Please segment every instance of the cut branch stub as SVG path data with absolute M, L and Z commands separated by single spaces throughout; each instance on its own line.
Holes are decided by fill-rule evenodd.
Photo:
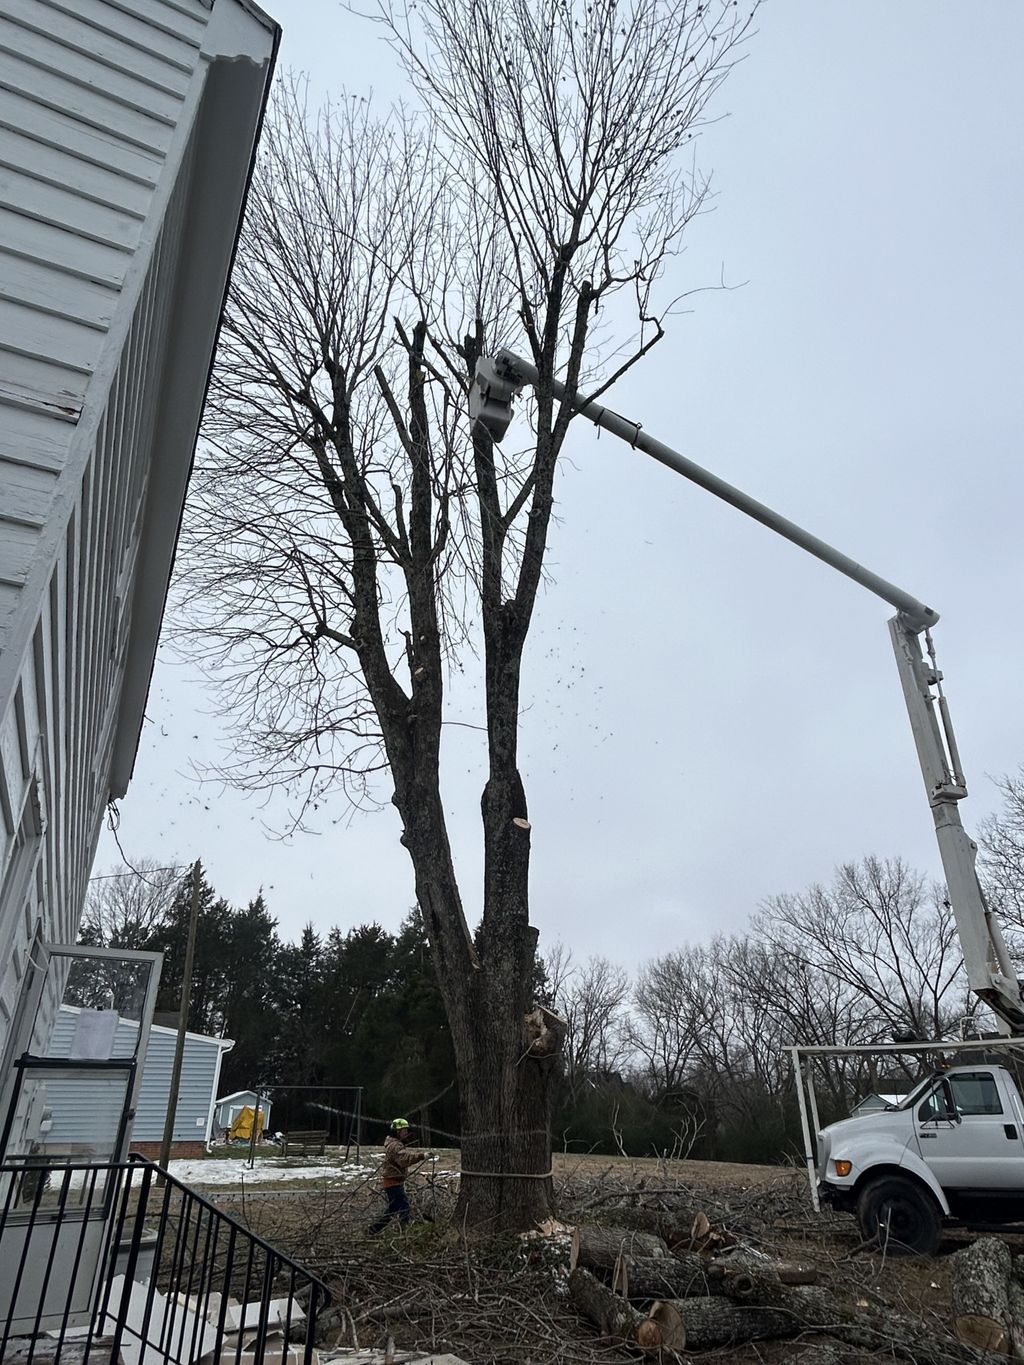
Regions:
M 567 1022 L 559 1014 L 538 1004 L 524 1019 L 528 1055 L 535 1058 L 546 1058 L 555 1056 L 561 1051 L 567 1030 Z

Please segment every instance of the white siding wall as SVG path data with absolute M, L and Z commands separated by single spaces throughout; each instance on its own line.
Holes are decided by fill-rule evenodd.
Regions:
M 257 120 L 267 88 L 275 28 L 245 0 L 0 0 L 0 1058 L 8 1038 L 32 938 L 73 943 L 104 809 L 113 787 L 123 791 L 126 774 L 111 782 L 115 745 L 122 770 L 134 753 L 209 357 Z M 198 221 L 210 251 L 188 249 Z M 249 81 L 236 100 L 223 96 L 227 81 Z M 126 712 L 122 686 L 130 666 L 134 693 Z M 166 433 L 168 403 L 180 429 Z M 207 227 L 211 213 L 224 239 Z
M 226 1041 L 187 1034 L 172 1141 L 205 1141 L 219 1071 L 218 1059 L 223 1049 L 232 1045 Z M 156 1026 L 151 1031 L 143 1070 L 136 1115 L 132 1128 L 133 1143 L 162 1141 L 177 1034 Z M 49 1144 L 88 1142 L 95 1135 L 110 1132 L 109 1116 L 101 1112 L 104 1100 L 101 1088 L 97 1086 L 94 1108 L 72 1114 L 61 1103 L 61 1081 L 50 1081 L 47 1087 L 54 1114 L 54 1126 L 48 1137 Z M 54 1057 L 69 1057 L 77 1020 L 77 1012 L 61 1008 L 47 1055 Z M 137 1026 L 123 1019 L 118 1025 L 118 1043 L 114 1055 L 131 1055 L 137 1036 Z

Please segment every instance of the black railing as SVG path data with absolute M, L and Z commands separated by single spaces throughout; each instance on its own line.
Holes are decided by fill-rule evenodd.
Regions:
M 330 1300 L 321 1281 L 203 1197 L 149 1162 L 135 1157 L 121 1164 L 49 1164 L 41 1158 L 23 1158 L 0 1167 L 0 1361 L 31 1365 L 107 1365 L 130 1357 L 150 1365 L 311 1365 L 317 1316 Z

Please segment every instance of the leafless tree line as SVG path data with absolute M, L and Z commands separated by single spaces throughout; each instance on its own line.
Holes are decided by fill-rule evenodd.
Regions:
M 686 945 L 643 964 L 634 976 L 599 955 L 578 962 L 559 944 L 546 959 L 552 995 L 568 1023 L 565 1082 L 570 1102 L 608 1080 L 627 1080 L 655 1102 L 690 1096 L 718 1115 L 740 1120 L 760 1112 L 766 1097 L 787 1095 L 791 1084 L 787 1047 L 795 1043 L 838 1045 L 956 1037 L 963 1027 L 990 1027 L 973 1009 L 951 912 L 942 887 L 930 883 L 900 860 L 871 857 L 839 868 L 830 884 L 768 899 L 741 934 L 719 934 L 708 942 Z M 874 1088 L 915 1075 L 911 1058 L 881 1068 L 875 1059 L 839 1058 L 823 1069 L 823 1087 L 837 1111 Z

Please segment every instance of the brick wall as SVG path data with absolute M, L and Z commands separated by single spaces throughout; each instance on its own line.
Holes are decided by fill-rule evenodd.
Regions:
M 201 1141 L 177 1141 L 172 1144 L 170 1151 L 171 1159 L 190 1159 L 202 1157 L 205 1153 L 205 1144 Z M 142 1141 L 132 1143 L 129 1150 L 152 1161 L 159 1161 L 161 1144 L 157 1142 Z

